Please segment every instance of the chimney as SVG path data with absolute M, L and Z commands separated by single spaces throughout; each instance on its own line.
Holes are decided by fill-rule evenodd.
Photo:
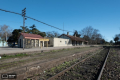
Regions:
M 69 35 L 69 32 L 67 32 L 67 35 Z
M 76 38 L 76 33 L 75 36 Z

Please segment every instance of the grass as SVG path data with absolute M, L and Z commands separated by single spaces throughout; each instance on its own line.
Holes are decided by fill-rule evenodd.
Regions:
M 24 53 L 20 53 L 18 54 L 13 55 L 9 55 L 3 54 L 1 57 L 1 59 L 5 59 L 18 57 L 28 56 L 28 54 Z
M 46 70 L 46 74 L 49 74 L 54 73 L 52 74 L 53 76 L 55 72 L 56 74 L 56 71 L 60 71 L 59 72 L 65 69 L 66 67 L 71 66 L 71 64 L 76 62 L 78 60 L 76 59 L 75 59 L 71 61 L 65 61 L 64 63 L 52 68 L 48 70 Z M 47 76 L 44 77 L 49 78 Z
M 113 52 L 115 53 L 116 52 L 113 48 Z
M 29 78 L 27 78 L 27 80 L 32 80 Z

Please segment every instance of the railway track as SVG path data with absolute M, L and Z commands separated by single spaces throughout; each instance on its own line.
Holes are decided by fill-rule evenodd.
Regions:
M 82 60 L 77 62 L 71 66 L 62 71 L 55 75 L 47 79 L 48 80 L 100 80 L 101 76 L 107 60 L 109 53 L 110 48 L 108 47 L 106 48 L 105 48 L 98 53 L 96 54 L 91 55 L 86 58 Z M 41 80 L 47 80 L 45 79 L 38 79 Z

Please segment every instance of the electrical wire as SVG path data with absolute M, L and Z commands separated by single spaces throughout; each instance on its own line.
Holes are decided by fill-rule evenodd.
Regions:
M 33 20 L 41 23 L 54 28 L 62 31 L 65 31 L 75 33 L 72 31 L 64 30 L 54 26 L 48 24 L 44 22 L 38 20 L 31 17 L 25 16 L 25 17 Z M 22 15 L 22 14 L 10 11 L 2 9 L 0 9 L 2 11 L 11 13 L 15 14 Z

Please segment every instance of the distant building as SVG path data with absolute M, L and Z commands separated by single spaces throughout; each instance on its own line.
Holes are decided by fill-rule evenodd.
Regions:
M 74 36 L 69 35 L 69 33 L 66 34 L 68 35 L 64 34 L 63 34 L 57 38 L 49 38 L 49 40 L 48 45 L 52 47 L 66 46 L 73 46 L 86 45 L 88 44 L 88 41 L 85 41 L 84 39 Z
M 0 47 L 7 47 L 8 45 L 8 44 L 5 40 L 4 44 L 3 42 L 0 42 Z
M 47 47 L 48 45 L 48 43 L 49 39 L 44 38 L 41 36 L 36 34 L 24 33 L 20 33 L 20 36 L 18 38 L 18 47 L 22 48 L 23 47 L 23 43 L 25 48 L 39 47 Z M 24 44 L 23 42 L 24 39 Z
M 7 47 L 8 45 L 9 44 L 5 41 L 3 41 L 5 42 L 1 41 L 1 37 L 0 39 L 0 47 Z
M 59 38 L 49 38 L 49 42 L 48 43 L 49 47 L 53 47 L 66 46 L 71 46 L 73 45 L 69 43 L 69 39 Z

